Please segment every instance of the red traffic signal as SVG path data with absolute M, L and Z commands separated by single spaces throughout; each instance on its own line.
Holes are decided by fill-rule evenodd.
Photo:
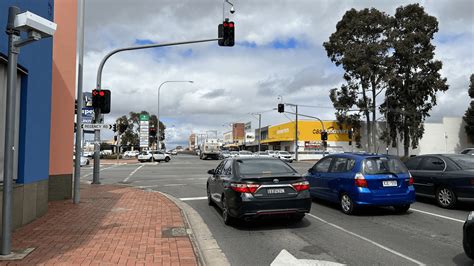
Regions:
M 218 38 L 219 38 L 218 42 L 219 46 L 234 46 L 234 38 L 235 34 L 234 29 L 235 29 L 235 25 L 233 21 L 225 21 L 221 24 L 219 24 L 218 29 Z
M 111 94 L 110 90 L 95 90 L 95 88 L 92 92 L 92 105 L 95 109 L 99 109 L 102 114 L 105 114 L 110 113 L 111 99 Z

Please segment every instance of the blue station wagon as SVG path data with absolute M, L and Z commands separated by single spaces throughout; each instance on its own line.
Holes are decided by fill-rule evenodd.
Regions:
M 415 201 L 415 190 L 413 184 L 413 179 L 405 166 L 398 158 L 386 155 L 353 153 L 342 153 L 324 157 L 308 170 L 306 177 L 310 184 L 310 195 L 314 197 L 330 201 L 339 203 L 343 212 L 347 214 L 353 214 L 358 207 L 367 206 L 393 206 L 397 212 L 406 212 Z

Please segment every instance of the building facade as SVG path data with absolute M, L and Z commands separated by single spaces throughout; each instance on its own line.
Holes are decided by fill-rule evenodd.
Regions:
M 46 213 L 48 205 L 48 200 L 71 198 L 72 161 L 73 143 L 75 75 L 76 71 L 76 24 L 77 2 L 73 0 L 69 1 L 37 0 L 2 0 L 0 4 L 0 28 L 5 29 L 10 6 L 17 6 L 23 11 L 29 11 L 59 24 L 54 37 L 41 40 L 22 47 L 18 59 L 18 74 L 16 108 L 16 147 L 14 176 L 15 182 L 13 196 L 13 227 L 16 228 L 30 222 Z M 3 31 L 0 35 L 0 176 L 3 180 L 5 111 L 6 72 L 8 56 L 8 37 Z

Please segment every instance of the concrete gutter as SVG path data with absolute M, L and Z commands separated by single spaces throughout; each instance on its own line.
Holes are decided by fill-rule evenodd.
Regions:
M 201 265 L 208 266 L 216 265 L 221 266 L 230 265 L 230 264 L 225 255 L 220 248 L 206 224 L 197 212 L 187 204 L 168 194 L 162 192 L 154 191 L 160 193 L 168 198 L 176 204 L 182 211 L 187 227 L 191 229 L 189 236 L 193 245 L 198 260 Z

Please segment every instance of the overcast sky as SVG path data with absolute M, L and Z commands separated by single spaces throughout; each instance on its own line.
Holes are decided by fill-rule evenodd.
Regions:
M 167 144 L 170 149 L 178 144 L 185 144 L 190 133 L 204 133 L 208 130 L 216 130 L 220 133 L 230 130 L 229 123 L 252 121 L 252 127 L 258 127 L 258 121 L 248 113 L 266 111 L 262 116 L 262 125 L 286 122 L 294 117 L 286 117 L 272 110 L 279 101 L 278 97 L 282 96 L 284 102 L 321 107 L 317 108 L 300 108 L 301 113 L 318 116 L 324 119 L 335 119 L 329 96 L 329 90 L 342 84 L 342 70 L 330 62 L 322 45 L 335 30 L 336 25 L 346 11 L 351 8 L 361 9 L 373 7 L 392 15 L 397 7 L 416 2 L 379 0 L 375 1 L 295 0 L 233 0 L 236 12 L 231 18 L 236 24 L 236 45 L 232 47 L 219 47 L 215 42 L 129 52 L 115 55 L 105 65 L 102 81 L 103 88 L 112 90 L 112 112 L 106 116 L 106 122 L 112 122 L 119 116 L 129 112 L 146 110 L 152 113 L 157 113 L 157 88 L 162 82 L 170 80 L 193 80 L 194 83 L 168 83 L 161 88 L 161 119 L 167 126 Z M 84 91 L 90 91 L 94 86 L 99 62 L 107 52 L 120 47 L 142 44 L 198 40 L 217 37 L 217 26 L 222 20 L 222 0 L 86 0 L 85 56 L 84 61 Z M 436 58 L 443 62 L 442 75 L 448 79 L 449 91 L 438 95 L 438 104 L 431 113 L 433 121 L 440 121 L 443 116 L 462 116 L 470 101 L 467 92 L 469 77 L 474 71 L 474 0 L 433 0 L 419 2 L 429 14 L 438 17 L 439 31 L 435 36 Z

